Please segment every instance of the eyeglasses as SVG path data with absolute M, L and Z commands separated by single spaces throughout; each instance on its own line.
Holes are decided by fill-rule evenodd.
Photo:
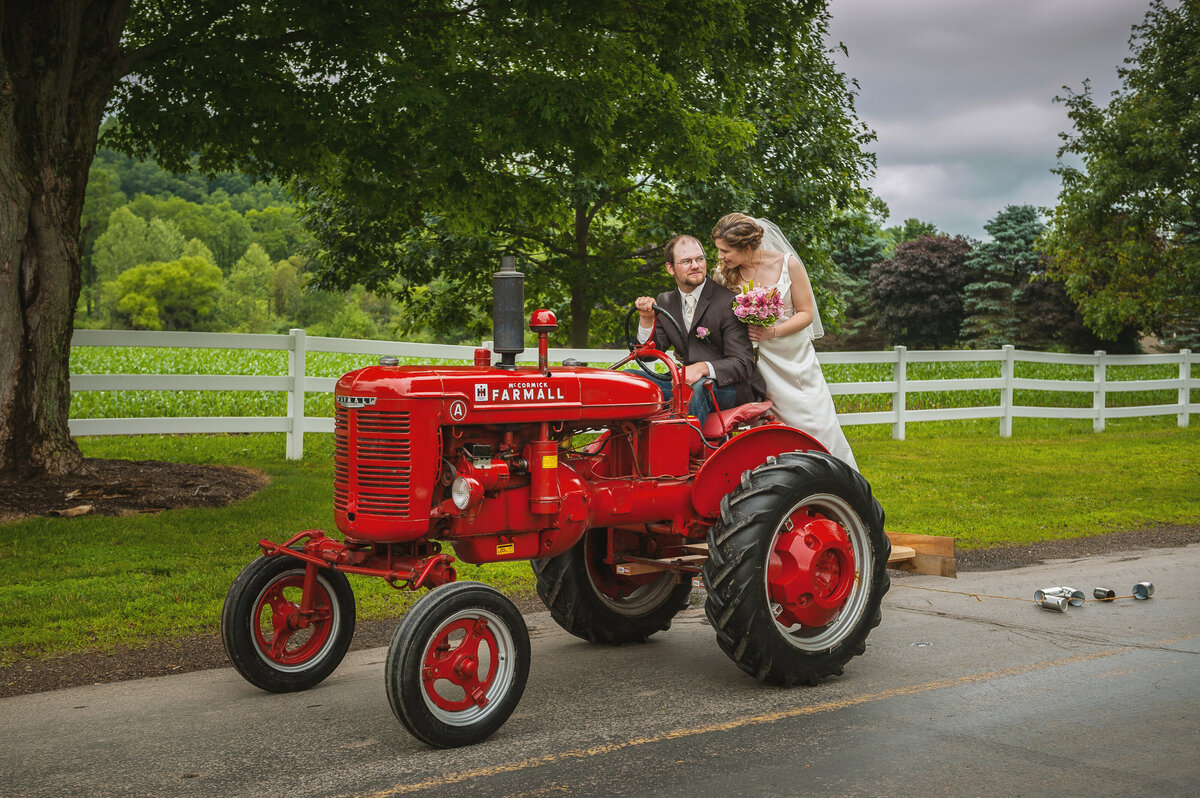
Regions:
M 694 258 L 683 259 L 676 261 L 676 265 L 684 267 L 689 267 L 694 264 L 699 265 L 703 265 L 706 263 L 706 259 L 704 255 Z

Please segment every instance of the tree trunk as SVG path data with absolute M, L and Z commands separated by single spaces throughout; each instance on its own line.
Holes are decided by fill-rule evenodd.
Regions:
M 573 267 L 571 271 L 571 318 L 570 341 L 572 348 L 587 348 L 591 307 L 587 289 L 589 279 L 595 279 L 595 275 L 587 275 L 588 262 L 587 250 L 590 222 L 585 206 L 575 206 L 575 240 L 576 250 Z
M 83 459 L 67 428 L 70 401 L 69 352 L 75 306 L 81 287 L 79 236 L 84 195 L 103 111 L 115 84 L 120 58 L 119 42 L 129 3 L 74 0 L 11 3 L 0 0 L 0 311 L 0 475 L 21 480 L 41 473 L 68 473 L 79 468 Z

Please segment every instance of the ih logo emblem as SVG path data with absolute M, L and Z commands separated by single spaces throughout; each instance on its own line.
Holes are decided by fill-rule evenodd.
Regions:
M 486 402 L 488 399 L 488 385 L 483 383 L 477 383 L 475 386 L 475 402 Z

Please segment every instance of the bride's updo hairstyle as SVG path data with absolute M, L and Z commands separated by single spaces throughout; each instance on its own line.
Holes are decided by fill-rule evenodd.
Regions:
M 712 235 L 714 240 L 721 240 L 734 249 L 743 250 L 755 250 L 761 247 L 764 234 L 763 228 L 751 217 L 745 214 L 735 212 L 723 216 L 713 228 Z M 727 268 L 722 261 L 718 266 L 715 276 L 718 282 L 727 286 L 735 286 L 739 281 L 738 268 Z

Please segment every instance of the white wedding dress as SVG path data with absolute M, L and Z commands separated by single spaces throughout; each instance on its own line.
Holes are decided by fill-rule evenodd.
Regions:
M 811 435 L 837 457 L 858 470 L 856 461 L 838 420 L 832 398 L 815 353 L 810 330 L 806 328 L 798 333 L 759 342 L 757 366 L 766 384 L 767 398 L 773 402 L 773 411 L 779 421 Z M 788 263 L 794 256 L 786 255 L 777 287 L 785 305 L 782 318 L 790 318 L 794 313 Z

